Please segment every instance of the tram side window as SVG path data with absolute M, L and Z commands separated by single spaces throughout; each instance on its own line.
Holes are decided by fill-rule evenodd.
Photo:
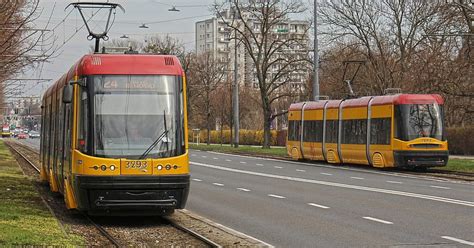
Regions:
M 365 119 L 357 119 L 355 120 L 344 120 L 343 123 L 343 131 L 342 143 L 345 144 L 366 144 L 367 122 Z
M 322 142 L 322 121 L 318 120 L 315 120 L 311 121 L 305 121 L 304 124 L 304 141 L 307 142 Z
M 82 152 L 86 153 L 87 151 L 87 141 L 88 119 L 88 96 L 85 88 L 79 87 L 80 102 L 79 111 L 79 122 L 78 135 L 77 148 Z
M 337 143 L 338 133 L 338 120 L 327 120 L 326 123 L 326 138 L 325 142 L 328 143 Z
M 288 133 L 288 140 L 291 141 L 298 141 L 300 137 L 299 135 L 300 131 L 299 132 L 300 126 L 300 121 L 294 121 L 290 120 L 289 122 Z
M 371 135 L 370 139 L 370 143 L 373 144 L 389 145 L 390 143 L 391 122 L 391 118 L 376 118 L 371 120 L 370 135 Z

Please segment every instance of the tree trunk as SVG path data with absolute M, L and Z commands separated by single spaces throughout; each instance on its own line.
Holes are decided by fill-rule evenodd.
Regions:
M 210 141 L 211 137 L 210 130 L 211 129 L 210 124 L 211 126 L 210 119 L 211 116 L 210 105 L 209 91 L 208 89 L 206 93 L 207 103 L 206 101 L 207 109 L 206 119 L 207 129 L 207 145 L 210 145 Z
M 265 106 L 264 109 L 264 136 L 263 147 L 261 148 L 268 149 L 270 148 L 271 136 L 270 127 L 271 129 L 271 110 L 269 106 Z

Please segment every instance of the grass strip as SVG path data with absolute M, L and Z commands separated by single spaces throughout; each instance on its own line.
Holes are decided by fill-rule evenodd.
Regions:
M 83 246 L 85 242 L 82 237 L 75 235 L 64 235 L 57 221 L 52 215 L 44 203 L 34 186 L 32 180 L 23 174 L 16 161 L 2 140 L 0 140 L 0 247 L 21 246 L 65 246 L 69 247 L 74 246 Z
M 454 171 L 461 172 L 465 172 L 474 173 L 474 160 L 466 159 L 456 159 L 450 158 L 446 167 L 436 167 L 437 169 L 444 170 Z
M 276 147 L 269 149 L 263 149 L 260 147 L 240 145 L 239 148 L 234 148 L 228 145 L 222 145 L 214 144 L 210 145 L 202 144 L 198 145 L 194 144 L 190 144 L 189 147 L 190 149 L 194 149 L 206 151 L 214 151 L 218 152 L 239 154 L 260 155 L 269 155 L 277 157 L 288 158 L 287 151 L 285 147 Z M 474 160 L 464 159 L 456 159 L 450 158 L 446 167 L 435 167 L 438 169 L 453 171 L 462 172 L 469 172 L 474 173 Z
M 279 157 L 287 157 L 287 153 L 286 148 L 282 147 L 276 147 L 268 149 L 264 149 L 260 147 L 250 146 L 244 145 L 240 145 L 239 148 L 234 148 L 228 145 L 214 145 L 216 144 L 210 145 L 202 144 L 198 145 L 194 144 L 190 144 L 189 147 L 190 149 L 194 149 L 206 151 L 213 151 L 227 153 L 241 154 L 256 155 L 263 155 Z

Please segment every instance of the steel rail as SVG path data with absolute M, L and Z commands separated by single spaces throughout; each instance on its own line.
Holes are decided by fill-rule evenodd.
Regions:
M 114 237 L 106 230 L 101 226 L 92 220 L 88 215 L 83 212 L 80 212 L 83 216 L 95 226 L 103 236 L 107 238 L 115 247 L 122 247 Z
M 169 219 L 171 218 L 163 217 L 165 219 L 174 227 L 194 237 L 210 246 L 210 247 L 215 248 L 222 248 L 222 246 L 204 236 L 184 226 L 179 224 L 173 220 Z
M 163 217 L 170 225 L 186 233 L 203 242 L 209 246 L 213 248 L 222 248 L 222 246 L 202 235 L 184 226 L 179 224 L 173 220 L 167 217 Z M 91 219 L 88 215 L 84 213 L 79 211 L 89 222 L 93 224 L 96 229 L 105 237 L 116 247 L 122 247 L 115 238 L 112 237 L 109 232 L 102 227 Z M 16 149 L 8 141 L 7 145 L 28 162 L 39 173 L 40 171 L 34 164 L 21 153 Z M 28 149 L 32 152 L 38 153 L 34 149 L 34 148 L 29 146 L 25 144 L 14 142 L 18 145 L 27 149 Z
M 40 169 L 32 162 L 23 154 L 11 145 L 9 141 L 7 144 L 6 142 L 7 146 L 8 146 L 19 155 L 34 169 L 39 173 L 40 173 Z
M 82 212 L 80 212 L 94 227 L 116 247 L 121 247 L 121 246 L 117 241 L 117 240 L 110 235 L 105 229 L 93 221 L 89 216 Z M 17 149 L 13 147 L 12 142 L 6 142 L 7 146 L 8 146 L 19 155 L 31 166 L 39 173 L 40 173 L 40 169 L 23 154 Z M 29 146 L 23 144 L 19 144 L 17 143 L 18 146 L 24 146 L 30 148 Z M 35 152 L 37 151 L 33 151 L 31 152 Z

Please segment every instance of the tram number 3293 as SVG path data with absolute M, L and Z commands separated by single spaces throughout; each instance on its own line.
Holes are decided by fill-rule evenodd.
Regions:
M 146 169 L 148 164 L 147 161 L 126 161 L 126 168 L 129 169 Z

